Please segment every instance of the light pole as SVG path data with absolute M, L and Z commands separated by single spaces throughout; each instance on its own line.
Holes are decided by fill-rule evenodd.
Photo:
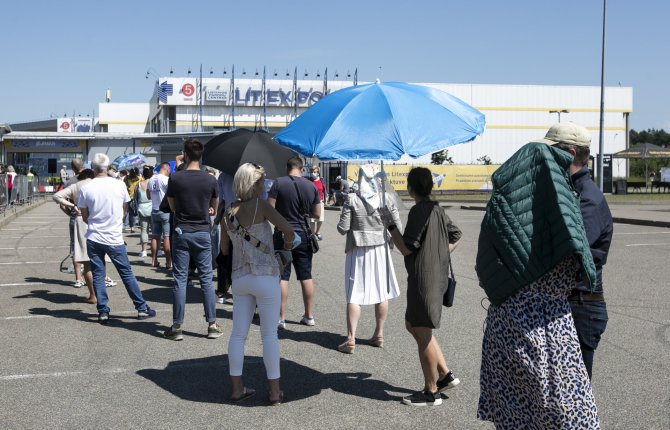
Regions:
M 603 0 L 603 26 L 602 49 L 601 72 L 601 91 L 600 114 L 599 141 L 598 166 L 598 176 L 597 180 L 599 189 L 603 192 L 603 163 L 604 141 L 603 143 L 604 135 L 604 86 L 605 64 L 605 52 L 606 30 L 606 0 Z
M 558 123 L 562 122 L 561 121 L 561 113 L 569 113 L 570 111 L 566 109 L 561 109 L 563 110 L 550 110 L 549 113 L 557 113 L 558 115 Z

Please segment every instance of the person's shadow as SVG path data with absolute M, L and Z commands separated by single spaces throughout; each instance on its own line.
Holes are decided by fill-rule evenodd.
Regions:
M 86 297 L 74 294 L 64 293 L 58 293 L 52 292 L 48 290 L 33 290 L 29 293 L 12 297 L 16 299 L 35 298 L 41 299 L 55 304 L 62 304 L 81 303 L 85 301 Z M 86 292 L 88 291 L 84 289 Z
M 232 390 L 228 373 L 228 355 L 182 360 L 170 362 L 165 369 L 142 369 L 136 373 L 153 382 L 159 387 L 184 400 L 207 403 L 230 403 L 229 398 Z M 323 373 L 286 359 L 281 359 L 281 377 L 285 403 L 311 397 L 320 394 L 323 389 L 330 389 L 346 394 L 383 401 L 400 401 L 403 396 L 391 393 L 409 393 L 413 391 L 393 386 L 373 378 L 371 374 L 363 372 L 341 373 Z M 256 396 L 238 404 L 241 406 L 260 406 L 268 404 L 268 383 L 262 357 L 246 356 L 245 361 L 244 385 L 257 390 Z
M 36 277 L 25 277 L 24 280 L 27 283 L 42 283 L 50 285 L 59 285 L 70 286 L 74 283 L 71 281 L 66 281 L 59 279 L 44 278 Z

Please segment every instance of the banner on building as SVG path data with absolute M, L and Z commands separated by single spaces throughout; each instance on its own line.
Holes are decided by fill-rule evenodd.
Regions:
M 389 181 L 396 191 L 407 191 L 406 179 L 409 172 L 412 168 L 419 167 L 424 167 L 429 169 L 432 173 L 434 186 L 433 191 L 482 191 L 491 190 L 491 175 L 500 165 L 409 165 L 385 164 L 384 169 L 387 175 Z M 360 165 L 350 164 L 347 167 L 347 181 L 357 181 Z
M 79 132 L 93 132 L 93 118 L 87 117 L 74 117 L 72 118 L 57 118 L 57 131 L 60 132 L 70 133 Z

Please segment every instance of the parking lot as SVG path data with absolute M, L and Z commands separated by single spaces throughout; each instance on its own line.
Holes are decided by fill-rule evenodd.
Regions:
M 0 419 L 3 428 L 373 428 L 493 428 L 492 424 L 476 420 L 482 333 L 487 303 L 483 291 L 478 287 L 474 270 L 478 231 L 483 212 L 462 210 L 456 204 L 447 211 L 463 232 L 463 241 L 452 257 L 458 283 L 454 307 L 443 312 L 442 329 L 435 331 L 449 365 L 462 382 L 441 406 L 433 408 L 411 408 L 400 404 L 401 397 L 422 387 L 422 376 L 414 342 L 404 328 L 405 296 L 391 301 L 383 349 L 368 347 L 364 341 L 374 329 L 374 309 L 368 306 L 362 310 L 356 353 L 344 356 L 334 348 L 342 342 L 346 328 L 343 280 L 344 264 L 344 238 L 336 232 L 338 212 L 327 210 L 321 249 L 314 262 L 316 327 L 298 325 L 303 305 L 297 282 L 291 283 L 287 316 L 287 331 L 281 332 L 282 386 L 287 400 L 278 408 L 267 407 L 267 390 L 258 325 L 252 326 L 246 348 L 245 384 L 258 390 L 256 396 L 239 406 L 227 402 L 231 387 L 227 372 L 227 343 L 232 324 L 232 305 L 217 305 L 217 315 L 226 335 L 216 340 L 207 340 L 199 288 L 188 289 L 184 342 L 163 340 L 162 333 L 171 322 L 172 284 L 168 271 L 149 268 L 149 259 L 139 259 L 139 234 L 126 236 L 131 264 L 148 303 L 159 312 L 156 318 L 140 322 L 122 284 L 109 289 L 112 321 L 106 326 L 98 325 L 94 305 L 85 305 L 86 289 L 72 289 L 73 275 L 58 270 L 68 250 L 67 219 L 51 201 L 25 213 L 0 230 L 0 391 L 3 402 Z M 615 223 L 614 240 L 604 274 L 604 287 L 610 320 L 595 358 L 593 387 L 603 429 L 670 429 L 670 299 L 668 293 L 670 229 Z M 402 257 L 396 250 L 393 257 L 402 292 L 406 286 Z M 110 276 L 120 279 L 110 264 Z

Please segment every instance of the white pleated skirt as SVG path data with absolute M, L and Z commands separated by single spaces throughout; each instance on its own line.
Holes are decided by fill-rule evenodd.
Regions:
M 385 246 L 383 245 L 356 247 L 346 254 L 345 273 L 345 286 L 347 303 L 362 305 L 371 305 L 383 302 L 398 297 L 400 293 L 393 265 L 389 247 L 385 258 Z M 387 266 L 389 271 L 391 276 L 387 276 Z

